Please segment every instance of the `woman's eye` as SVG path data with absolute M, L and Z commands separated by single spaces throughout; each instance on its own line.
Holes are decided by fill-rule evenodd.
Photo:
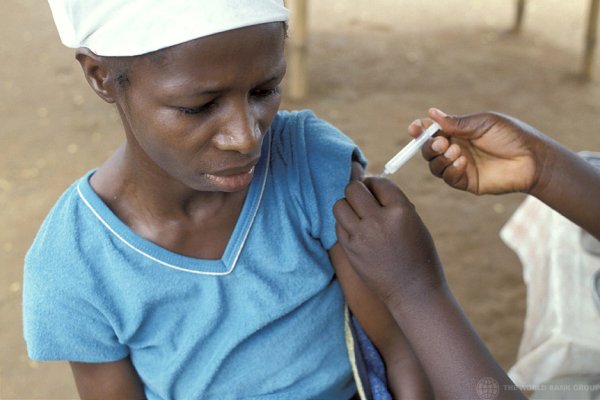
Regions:
M 216 104 L 215 102 L 210 102 L 198 107 L 179 107 L 178 109 L 181 113 L 191 115 L 197 114 L 210 111 Z
M 252 95 L 256 97 L 267 97 L 278 94 L 280 90 L 279 86 L 276 87 L 271 89 L 256 89 L 252 91 Z

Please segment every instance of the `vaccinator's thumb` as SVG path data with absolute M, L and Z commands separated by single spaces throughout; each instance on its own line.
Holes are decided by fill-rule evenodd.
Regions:
M 464 115 L 449 115 L 442 111 L 436 108 L 429 108 L 429 115 L 431 119 L 439 124 L 443 132 L 448 135 L 468 139 L 473 139 L 485 133 L 489 127 L 494 124 L 489 114 L 483 113 Z

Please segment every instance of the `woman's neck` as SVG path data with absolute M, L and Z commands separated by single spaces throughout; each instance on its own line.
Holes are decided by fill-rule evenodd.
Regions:
M 223 251 L 242 209 L 247 190 L 233 193 L 219 192 L 199 192 L 183 185 L 160 171 L 149 171 L 130 162 L 124 144 L 91 176 L 90 183 L 93 189 L 114 213 L 128 226 L 143 237 L 170 250 L 191 256 L 210 255 L 201 258 L 214 258 Z

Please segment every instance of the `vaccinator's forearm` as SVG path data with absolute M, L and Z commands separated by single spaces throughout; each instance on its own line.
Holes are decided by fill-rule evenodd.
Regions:
M 425 293 L 420 297 L 397 302 L 391 309 L 394 317 L 406 336 L 425 371 L 434 390 L 436 399 L 480 399 L 497 389 L 497 399 L 526 399 L 514 385 L 490 353 L 469 322 L 448 288 L 443 288 L 429 293 Z
M 541 173 L 538 183 L 529 193 L 534 196 L 578 225 L 600 240 L 600 169 L 593 166 L 579 156 L 558 143 L 550 140 L 547 144 L 545 161 L 541 169 Z

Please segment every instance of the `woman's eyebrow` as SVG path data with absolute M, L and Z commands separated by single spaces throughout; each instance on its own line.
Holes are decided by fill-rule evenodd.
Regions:
M 189 87 L 189 82 L 178 82 L 163 89 L 164 93 L 169 97 L 178 98 L 193 98 L 213 96 L 220 94 L 230 89 L 226 86 L 222 86 L 219 82 L 208 82 L 200 88 L 194 89 Z M 285 63 L 283 66 L 279 66 L 275 69 L 273 71 L 268 78 L 258 84 L 254 84 L 255 87 L 263 86 L 282 80 L 286 71 Z
M 278 66 L 270 76 L 270 77 L 266 79 L 262 82 L 256 85 L 257 86 L 263 86 L 271 83 L 274 82 L 282 80 L 286 72 L 286 68 L 285 64 L 282 66 Z
M 196 98 L 200 97 L 213 96 L 222 93 L 228 89 L 224 87 L 219 87 L 218 83 L 204 85 L 200 88 L 195 89 L 190 87 L 190 85 L 186 82 L 170 85 L 167 87 L 163 88 L 163 94 L 168 97 L 176 99 L 183 98 Z
M 257 86 L 262 86 L 267 85 L 271 83 L 276 82 L 282 79 L 283 78 L 283 74 L 277 74 L 263 81 L 256 85 Z

